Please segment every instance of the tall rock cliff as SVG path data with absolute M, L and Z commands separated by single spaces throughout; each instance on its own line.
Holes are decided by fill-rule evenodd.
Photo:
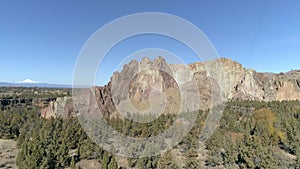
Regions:
M 122 72 L 115 72 L 111 78 L 111 81 L 106 85 L 102 87 L 95 87 L 96 95 L 101 112 L 108 114 L 116 111 L 117 105 L 123 108 L 125 104 L 119 104 L 124 100 L 129 99 L 130 103 L 136 108 L 140 110 L 147 109 L 151 106 L 151 98 L 154 100 L 160 99 L 159 95 L 155 91 L 163 93 L 166 105 L 164 105 L 167 112 L 174 111 L 171 107 L 178 104 L 177 100 L 183 99 L 179 92 L 190 83 L 196 82 L 198 91 L 191 91 L 199 93 L 200 108 L 207 108 L 213 102 L 218 102 L 218 99 L 223 100 L 241 99 L 242 100 L 262 100 L 266 101 L 279 100 L 300 100 L 300 70 L 295 70 L 285 73 L 276 74 L 274 73 L 262 73 L 249 69 L 244 68 L 242 65 L 229 59 L 223 58 L 209 61 L 193 63 L 186 66 L 185 65 L 167 64 L 164 58 L 158 57 L 152 61 L 147 58 L 143 58 L 140 62 L 134 60 L 124 66 Z M 188 87 L 187 90 L 193 90 Z M 171 105 L 167 104 L 171 101 Z
M 276 74 L 274 73 L 262 73 L 249 69 L 244 68 L 242 65 L 229 59 L 223 58 L 209 61 L 193 63 L 188 65 L 172 64 L 168 64 L 163 57 L 159 57 L 151 61 L 149 58 L 144 58 L 139 62 L 134 60 L 129 63 L 124 65 L 122 71 L 114 73 L 110 81 L 107 85 L 93 88 L 95 93 L 98 106 L 102 114 L 113 116 L 119 113 L 123 114 L 128 112 L 137 113 L 157 113 L 157 115 L 164 113 L 178 113 L 178 109 L 185 107 L 187 110 L 206 109 L 222 101 L 239 99 L 244 100 L 262 100 L 267 101 L 280 100 L 300 100 L 300 70 L 295 70 L 285 73 Z M 49 117 L 58 115 L 63 116 L 70 114 L 74 115 L 72 103 L 69 98 L 63 98 L 49 103 L 51 104 L 46 109 L 41 111 L 44 117 Z

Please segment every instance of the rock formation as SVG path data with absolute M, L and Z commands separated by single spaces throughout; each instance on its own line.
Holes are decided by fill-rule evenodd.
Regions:
M 226 100 L 238 99 L 245 100 L 262 100 L 267 101 L 280 100 L 295 100 L 300 99 L 300 71 L 296 70 L 285 73 L 276 74 L 274 73 L 260 73 L 253 70 L 244 68 L 241 64 L 226 58 L 222 58 L 214 60 L 189 64 L 188 66 L 182 65 L 169 65 L 161 56 L 152 61 L 147 58 L 143 58 L 140 62 L 134 60 L 124 66 L 122 71 L 114 73 L 109 83 L 103 87 L 95 87 L 98 104 L 102 113 L 107 114 L 116 111 L 116 105 L 120 103 L 123 99 L 129 98 L 131 102 L 138 104 L 152 97 L 157 97 L 151 93 L 154 90 L 167 93 L 170 88 L 169 94 L 178 92 L 179 88 L 183 87 L 185 82 L 197 81 L 198 91 L 193 92 L 199 92 L 201 107 L 206 108 L 213 102 L 219 102 L 215 99 Z M 173 100 L 170 97 L 168 101 Z M 171 96 L 167 94 L 167 97 Z
M 181 100 L 187 97 L 195 103 L 187 103 L 186 108 L 197 109 L 192 106 L 199 101 L 199 109 L 205 109 L 222 101 L 239 99 L 244 100 L 262 100 L 266 101 L 281 100 L 300 100 L 300 70 L 295 70 L 285 73 L 276 74 L 274 73 L 262 73 L 249 69 L 244 68 L 242 65 L 229 59 L 223 58 L 202 62 L 193 63 L 188 65 L 167 64 L 164 58 L 158 57 L 152 61 L 147 58 L 143 58 L 140 62 L 134 60 L 124 66 L 122 72 L 115 72 L 107 85 L 93 88 L 96 96 L 97 103 L 101 113 L 105 115 L 116 115 L 118 113 L 134 112 L 136 109 L 139 112 L 153 112 L 158 111 L 163 108 L 165 113 L 175 113 L 179 108 Z M 50 102 L 48 107 L 42 110 L 42 117 L 74 115 L 73 107 L 69 105 L 72 103 L 71 98 L 59 98 L 55 101 Z M 188 96 L 181 95 L 182 90 L 187 92 Z
M 71 97 L 59 97 L 54 100 L 49 102 L 47 107 L 41 109 L 41 116 L 45 118 L 58 117 L 66 117 L 75 116 L 75 111 L 73 106 L 73 102 Z

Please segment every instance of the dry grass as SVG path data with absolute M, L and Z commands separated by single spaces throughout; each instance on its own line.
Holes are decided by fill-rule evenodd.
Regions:
M 0 168 L 4 168 L 6 169 L 10 168 L 11 169 L 15 169 L 17 168 L 16 163 L 16 159 L 18 152 L 16 145 L 17 144 L 16 141 L 12 140 L 0 139 Z

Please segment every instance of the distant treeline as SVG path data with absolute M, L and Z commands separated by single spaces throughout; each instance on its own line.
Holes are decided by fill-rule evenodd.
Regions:
M 29 87 L 0 87 L 0 98 L 3 99 L 8 99 L 25 98 L 29 99 L 40 98 L 45 98 L 69 96 L 72 94 L 72 89 L 68 88 L 49 88 Z

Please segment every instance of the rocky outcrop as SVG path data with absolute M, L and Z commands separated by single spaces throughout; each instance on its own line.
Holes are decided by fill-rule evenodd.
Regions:
M 222 101 L 239 99 L 244 100 L 262 100 L 266 101 L 281 100 L 300 100 L 300 71 L 296 70 L 285 73 L 276 74 L 274 73 L 262 73 L 249 69 L 244 68 L 242 65 L 232 60 L 223 58 L 202 62 L 193 63 L 188 65 L 168 64 L 163 57 L 159 57 L 151 61 L 147 58 L 143 58 L 140 62 L 134 60 L 124 66 L 122 71 L 114 73 L 110 81 L 107 85 L 93 88 L 96 96 L 97 103 L 101 113 L 105 115 L 113 116 L 119 113 L 124 114 L 129 112 L 138 113 L 156 112 L 163 113 L 177 113 L 182 106 L 182 99 L 188 98 L 189 101 L 184 106 L 189 110 L 198 109 L 206 109 Z M 42 116 L 47 118 L 57 116 L 62 116 L 75 115 L 72 104 L 72 98 L 58 98 L 54 101 L 50 101 L 49 106 L 42 110 Z M 192 107 L 199 102 L 199 107 Z M 183 90 L 188 95 L 182 95 Z M 159 112 L 162 108 L 165 112 Z
M 157 114 L 164 113 L 160 111 L 163 110 L 167 113 L 174 111 L 174 104 L 175 104 L 179 93 L 178 89 L 179 87 L 175 80 L 172 76 L 172 71 L 170 66 L 166 63 L 165 58 L 159 57 L 151 61 L 147 58 L 143 58 L 141 62 L 133 61 L 125 65 L 122 71 L 114 73 L 109 84 L 111 88 L 111 92 L 112 100 L 118 112 L 122 114 L 133 113 L 133 114 L 140 113 L 152 113 Z
M 277 87 L 276 85 L 277 91 L 275 100 L 287 100 L 287 97 L 290 100 L 299 100 L 300 96 L 300 93 L 299 80 L 289 80 L 282 82 L 280 87 Z
M 111 88 L 111 83 L 110 81 L 107 85 L 100 87 L 94 87 L 95 94 L 97 102 L 98 102 L 98 106 L 101 112 L 105 115 L 109 115 L 110 112 L 115 112 L 115 110 L 116 110 L 112 99 Z
M 49 102 L 47 107 L 41 109 L 41 117 L 47 118 L 56 117 L 66 117 L 75 116 L 76 114 L 73 106 L 73 102 L 71 97 L 59 97 L 54 100 Z
M 201 108 L 206 108 L 214 102 L 219 103 L 218 99 L 223 100 L 239 99 L 244 100 L 262 100 L 266 101 L 279 100 L 295 100 L 300 99 L 300 71 L 293 71 L 278 74 L 272 73 L 260 73 L 253 70 L 244 68 L 241 64 L 226 58 L 222 58 L 214 60 L 194 63 L 187 66 L 183 65 L 168 65 L 163 57 L 158 57 L 152 61 L 147 58 L 143 58 L 140 62 L 134 60 L 124 66 L 122 72 L 115 72 L 112 77 L 110 82 L 106 85 L 102 87 L 95 87 L 98 104 L 102 113 L 107 114 L 114 112 L 120 107 L 124 108 L 120 111 L 125 111 L 124 107 L 128 102 L 121 104 L 122 100 L 129 100 L 134 107 L 140 110 L 149 108 L 151 98 L 158 99 L 160 93 L 164 93 L 166 102 L 173 101 L 172 105 L 179 104 L 173 100 L 180 99 L 179 90 L 191 83 L 196 82 L 198 87 L 198 91 L 194 90 L 193 93 L 199 93 L 199 100 L 201 103 Z M 177 96 L 173 96 L 175 92 Z
M 299 100 L 300 89 L 299 85 L 300 77 L 300 70 L 295 70 L 285 73 L 276 74 L 274 73 L 261 73 L 250 69 L 246 69 L 240 64 L 229 59 L 222 58 L 219 59 L 202 63 L 196 63 L 189 65 L 194 73 L 204 71 L 203 66 L 209 66 L 211 72 L 215 72 L 223 76 L 222 81 L 219 82 L 219 86 L 226 86 L 223 89 L 225 93 L 226 99 L 256 100 L 272 101 L 275 100 Z M 220 65 L 219 69 L 213 65 Z M 219 75 L 215 75 L 212 77 L 216 77 Z

